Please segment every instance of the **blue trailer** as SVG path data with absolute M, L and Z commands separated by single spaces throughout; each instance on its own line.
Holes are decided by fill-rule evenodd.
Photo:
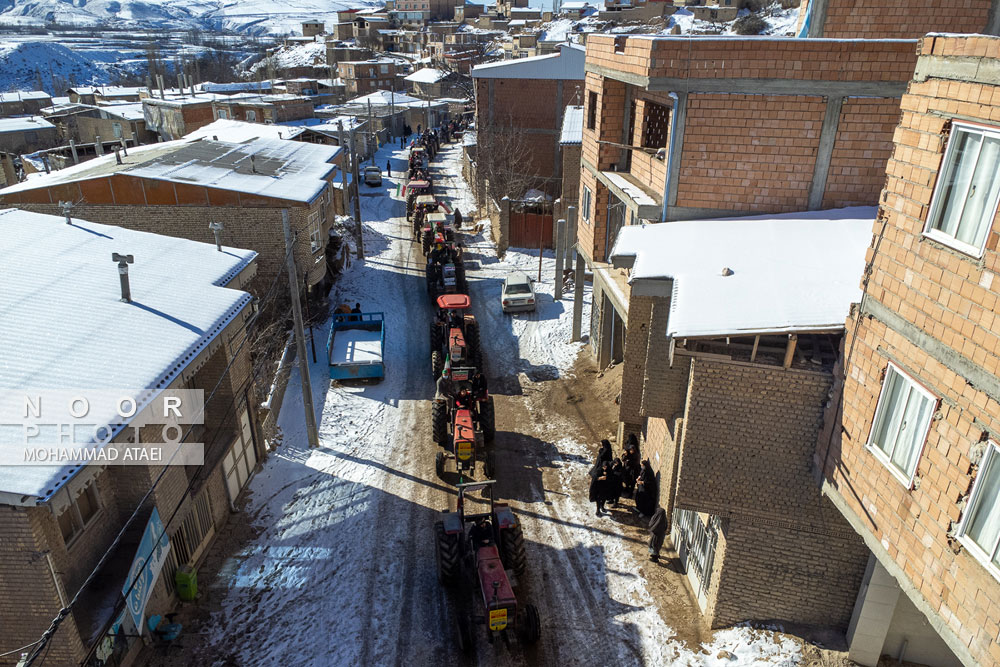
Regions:
M 335 314 L 332 325 L 327 347 L 330 378 L 334 380 L 369 379 L 382 379 L 384 375 L 383 351 L 384 347 L 384 316 L 382 312 L 369 313 Z

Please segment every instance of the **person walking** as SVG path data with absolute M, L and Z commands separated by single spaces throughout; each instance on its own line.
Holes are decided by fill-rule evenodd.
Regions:
M 596 465 L 591 474 L 591 480 L 589 490 L 589 501 L 596 503 L 596 515 L 601 516 L 605 510 L 604 505 L 607 500 L 608 486 L 608 475 L 610 468 L 609 464 Z
M 456 230 L 460 229 L 462 224 L 463 220 L 462 214 L 457 207 L 454 214 L 454 226 Z
M 650 533 L 649 548 L 649 559 L 653 562 L 658 562 L 660 551 L 664 542 L 667 528 L 667 516 L 664 508 L 658 505 L 649 522 L 648 527 Z
M 391 160 L 387 160 L 386 169 L 387 178 L 392 176 L 391 167 Z

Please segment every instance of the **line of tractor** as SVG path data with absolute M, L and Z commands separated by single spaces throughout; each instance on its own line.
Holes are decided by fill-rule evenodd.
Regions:
M 529 644 L 539 640 L 541 629 L 539 612 L 531 603 L 519 603 L 508 571 L 519 577 L 525 573 L 527 564 L 521 524 L 508 504 L 494 501 L 496 467 L 494 402 L 487 389 L 479 325 L 471 310 L 459 229 L 448 222 L 449 207 L 434 196 L 430 161 L 440 146 L 432 133 L 424 133 L 412 143 L 408 159 L 408 180 L 404 191 L 408 223 L 425 259 L 426 288 L 436 313 L 429 327 L 430 367 L 436 381 L 436 393 L 431 409 L 433 439 L 440 448 L 435 457 L 435 471 L 444 480 L 453 463 L 457 489 L 457 508 L 444 511 L 435 525 L 436 557 L 439 582 L 456 594 L 456 638 L 462 651 L 473 652 L 477 634 L 485 632 L 488 642 L 509 644 L 514 638 Z M 477 479 L 477 464 L 482 474 Z

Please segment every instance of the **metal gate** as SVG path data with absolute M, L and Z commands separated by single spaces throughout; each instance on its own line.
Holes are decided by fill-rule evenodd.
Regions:
M 540 243 L 542 248 L 553 249 L 553 215 L 551 202 L 518 202 L 512 201 L 510 211 L 509 232 L 509 246 L 521 248 L 538 248 Z

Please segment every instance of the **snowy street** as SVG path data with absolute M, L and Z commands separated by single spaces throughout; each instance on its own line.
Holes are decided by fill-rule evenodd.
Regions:
M 724 665 L 798 664 L 799 648 L 794 642 L 742 627 L 719 632 L 702 647 L 679 640 L 668 615 L 642 574 L 645 532 L 623 507 L 597 518 L 587 498 L 588 473 L 599 438 L 608 437 L 611 419 L 590 409 L 574 378 L 583 344 L 569 343 L 573 304 L 571 292 L 561 302 L 552 300 L 554 259 L 545 256 L 537 312 L 511 316 L 500 311 L 502 277 L 513 267 L 535 276 L 538 251 L 511 249 L 500 262 L 487 232 L 462 231 L 473 309 L 480 324 L 491 393 L 496 397 L 497 499 L 510 501 L 525 530 L 528 570 L 515 587 L 519 600 L 536 604 L 541 614 L 542 638 L 535 647 L 490 645 L 480 629 L 475 655 L 466 658 L 456 646 L 455 601 L 437 582 L 433 530 L 439 511 L 455 507 L 455 488 L 435 475 L 429 411 L 434 391 L 427 337 L 432 311 L 425 289 L 422 253 L 411 237 L 394 176 L 377 188 L 361 187 L 366 259 L 352 262 L 334 286 L 329 302 L 385 313 L 385 380 L 377 384 L 334 386 L 328 378 L 325 349 L 328 329 L 316 331 L 317 362 L 310 368 L 322 447 L 308 450 L 298 371 L 293 371 L 280 415 L 281 441 L 251 481 L 241 514 L 233 516 L 200 575 L 204 597 L 178 648 L 148 656 L 152 664 L 259 665 Z M 461 147 L 450 143 L 432 164 L 436 196 L 471 219 L 471 193 L 461 177 Z M 395 177 L 402 173 L 406 152 L 384 146 L 375 164 L 391 159 Z M 585 290 L 584 323 L 589 322 L 589 284 Z

